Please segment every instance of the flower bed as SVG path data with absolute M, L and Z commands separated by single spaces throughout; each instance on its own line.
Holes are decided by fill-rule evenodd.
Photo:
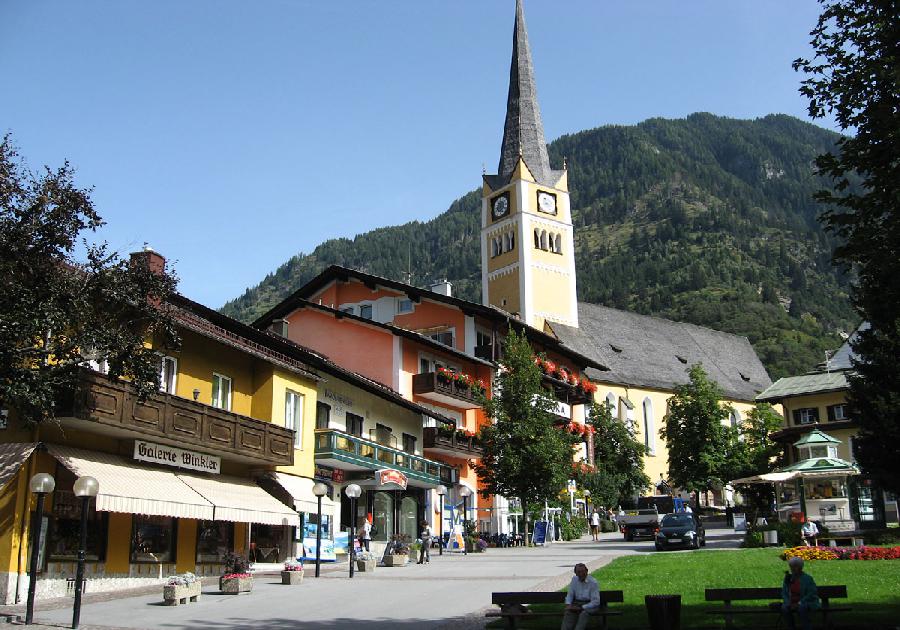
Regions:
M 799 557 L 805 560 L 900 560 L 900 547 L 865 547 L 867 546 L 843 548 L 821 547 L 807 547 L 803 546 L 789 549 L 783 552 L 780 557 L 785 561 L 793 557 Z

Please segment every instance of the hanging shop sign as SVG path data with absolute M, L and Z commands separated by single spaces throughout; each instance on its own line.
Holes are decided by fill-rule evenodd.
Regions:
M 376 470 L 376 478 L 378 485 L 383 485 L 392 484 L 398 486 L 404 490 L 407 488 L 408 477 L 399 471 L 391 469 Z
M 216 474 L 221 473 L 221 457 L 140 440 L 135 440 L 133 457 L 135 460 Z
M 322 466 L 316 466 L 314 472 L 314 477 L 317 479 L 331 481 L 337 483 L 342 483 L 345 479 L 345 472 L 340 469 L 334 469 Z

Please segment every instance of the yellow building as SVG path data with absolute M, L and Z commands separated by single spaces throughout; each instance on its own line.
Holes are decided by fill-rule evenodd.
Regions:
M 774 439 L 784 444 L 786 464 L 798 462 L 799 455 L 793 444 L 799 438 L 818 428 L 840 442 L 836 446 L 837 457 L 848 462 L 855 463 L 854 438 L 858 430 L 858 424 L 849 413 L 847 398 L 849 387 L 848 377 L 852 372 L 854 355 L 850 339 L 841 346 L 829 361 L 808 374 L 782 378 L 758 395 L 757 401 L 782 405 L 784 422 L 782 429 L 772 435 Z M 883 527 L 885 522 L 898 522 L 897 497 L 883 492 L 864 476 L 858 476 L 850 485 L 850 517 L 862 528 Z M 816 519 L 820 515 L 810 515 Z

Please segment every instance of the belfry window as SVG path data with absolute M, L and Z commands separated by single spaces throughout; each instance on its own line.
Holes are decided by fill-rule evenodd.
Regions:
M 562 251 L 561 234 L 556 234 L 555 239 L 555 253 L 560 254 L 564 253 Z

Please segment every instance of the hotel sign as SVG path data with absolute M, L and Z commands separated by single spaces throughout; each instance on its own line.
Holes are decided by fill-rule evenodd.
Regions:
M 376 470 L 376 478 L 378 485 L 394 484 L 405 490 L 407 486 L 408 477 L 399 471 L 391 469 Z
M 135 440 L 133 457 L 135 460 L 216 474 L 221 473 L 221 461 L 220 457 L 140 440 Z

